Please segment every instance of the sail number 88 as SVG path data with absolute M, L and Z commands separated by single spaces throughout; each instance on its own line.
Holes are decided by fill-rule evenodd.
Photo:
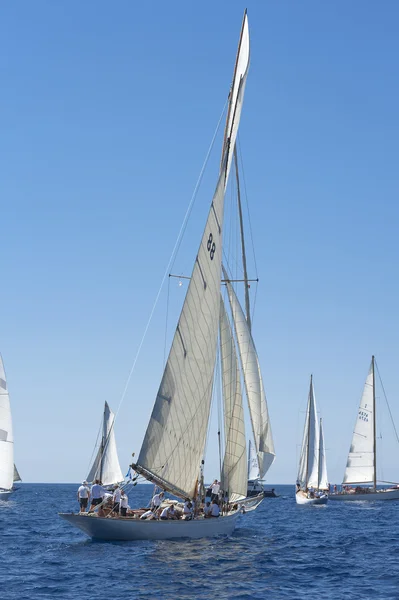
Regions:
M 210 259 L 213 260 L 216 248 L 215 242 L 213 242 L 213 236 L 211 232 L 209 235 L 209 237 L 207 243 L 207 249 L 210 254 Z

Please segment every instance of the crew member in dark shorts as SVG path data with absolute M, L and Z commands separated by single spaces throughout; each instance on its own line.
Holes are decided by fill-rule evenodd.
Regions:
M 89 512 L 93 510 L 95 506 L 101 504 L 103 500 L 105 494 L 105 490 L 104 489 L 100 483 L 100 480 L 96 479 L 91 489 L 91 505 L 89 511 Z
M 128 503 L 128 498 L 125 492 L 122 489 L 121 493 L 120 502 L 120 515 L 124 517 L 125 517 L 127 513 Z
M 78 488 L 77 496 L 80 507 L 80 512 L 86 512 L 87 507 L 89 498 L 90 496 L 90 490 L 89 490 L 87 481 L 83 481 L 82 485 Z

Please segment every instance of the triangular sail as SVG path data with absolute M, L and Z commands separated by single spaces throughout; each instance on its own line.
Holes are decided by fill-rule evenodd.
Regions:
M 10 403 L 4 367 L 1 355 L 0 358 L 0 489 L 8 490 L 12 489 L 14 473 L 14 459 L 13 436 L 11 413 Z
M 120 467 L 117 451 L 114 430 L 114 413 L 111 411 L 107 402 L 105 402 L 102 437 L 101 443 L 95 459 L 86 480 L 91 482 L 96 479 L 100 479 L 104 485 L 109 485 L 123 481 L 124 478 Z
M 22 480 L 16 466 L 15 467 L 15 463 L 14 466 L 14 471 L 13 482 L 21 482 Z
M 270 467 L 275 457 L 274 447 L 264 388 L 256 348 L 243 311 L 231 283 L 227 281 L 227 288 L 240 356 L 245 386 L 258 461 L 260 478 L 263 478 Z M 224 269 L 224 279 L 228 279 Z
M 318 467 L 319 471 L 317 488 L 320 490 L 328 490 L 328 480 L 326 460 L 324 440 L 324 435 L 322 421 L 320 418 L 319 441 L 319 458 Z
M 247 469 L 245 428 L 239 368 L 233 335 L 222 297 L 221 296 L 220 315 L 220 342 L 224 413 L 225 451 L 221 479 L 222 489 L 228 492 L 229 500 L 233 502 L 246 496 L 247 488 Z
M 374 481 L 375 460 L 374 451 L 374 394 L 373 390 L 374 382 L 374 376 L 373 361 L 372 361 L 365 384 L 358 412 L 344 476 L 343 483 L 365 483 Z
M 250 439 L 249 441 L 248 458 L 248 480 L 256 480 L 260 478 L 258 461 L 256 451 Z
M 300 461 L 298 475 L 297 479 L 302 489 L 313 486 L 317 489 L 318 483 L 319 446 L 319 427 L 317 419 L 317 414 L 315 397 L 313 387 L 313 382 L 311 377 L 306 416 L 305 425 L 301 451 Z
M 239 123 L 249 61 L 249 40 L 247 19 L 245 14 L 244 25 L 246 42 L 240 45 L 233 86 L 234 93 L 231 100 L 227 136 L 220 174 L 177 327 L 159 390 L 137 463 L 134 467 L 139 472 L 180 496 L 195 497 L 198 475 L 204 451 L 209 417 L 217 345 L 219 318 L 224 196 Z

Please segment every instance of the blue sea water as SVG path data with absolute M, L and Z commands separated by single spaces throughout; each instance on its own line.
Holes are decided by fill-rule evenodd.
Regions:
M 317 598 L 330 599 L 399 599 L 399 502 L 363 503 L 331 503 L 325 507 L 296 506 L 293 486 L 275 486 L 278 498 L 266 499 L 257 510 L 241 517 L 233 536 L 213 539 L 168 541 L 112 542 L 93 541 L 58 517 L 57 512 L 76 510 L 76 484 L 23 484 L 8 502 L 0 502 L 0 598 L 6 600 L 122 598 L 136 600 L 160 599 L 164 600 L 197 599 L 228 600 Z M 141 484 L 129 492 L 129 502 L 137 506 L 147 504 L 153 487 Z

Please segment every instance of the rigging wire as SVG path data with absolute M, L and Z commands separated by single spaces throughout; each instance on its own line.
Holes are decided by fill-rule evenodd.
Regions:
M 92 465 L 94 455 L 97 448 L 97 446 L 100 434 L 101 431 L 103 426 L 103 419 L 101 419 L 101 420 L 95 443 L 89 462 L 88 468 L 87 468 L 86 472 L 89 473 Z
M 388 404 L 387 394 L 386 396 L 384 385 L 383 385 L 380 373 L 377 362 L 374 358 L 375 366 L 377 367 L 377 371 L 379 378 L 379 379 L 381 386 L 385 399 L 388 409 L 391 420 L 395 434 L 396 438 L 399 444 L 399 438 L 398 434 L 393 418 L 389 403 Z
M 187 209 L 168 263 L 163 276 L 148 319 L 131 368 L 124 386 L 115 416 L 116 419 L 126 395 L 135 367 L 143 345 L 156 308 L 165 280 L 168 275 L 176 257 L 190 215 L 197 195 L 198 189 L 202 180 L 204 172 L 210 156 L 227 104 L 226 100 L 207 153 L 204 161 Z

